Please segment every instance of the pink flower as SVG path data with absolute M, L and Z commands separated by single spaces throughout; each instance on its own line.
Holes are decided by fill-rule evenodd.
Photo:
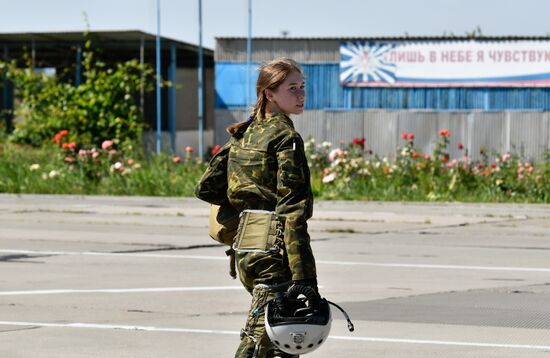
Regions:
M 192 153 L 194 151 L 192 146 L 187 146 L 185 149 L 186 152 L 188 153 Z
M 329 174 L 324 177 L 323 176 L 322 182 L 325 184 L 327 184 L 335 180 L 337 175 L 335 172 Z
M 128 165 L 133 165 L 135 161 L 132 159 L 128 159 L 127 162 Z
M 401 136 L 402 139 L 407 139 L 408 134 L 406 133 L 402 133 Z
M 462 150 L 463 148 L 463 144 L 462 143 L 458 143 L 458 145 L 457 146 L 459 150 Z
M 179 156 L 175 156 L 173 159 L 173 163 L 177 164 L 181 162 L 181 158 Z
M 124 169 L 124 164 L 120 162 L 116 162 L 115 164 L 111 165 L 110 170 L 112 172 L 117 171 L 122 172 L 125 168 Z
M 450 137 L 450 132 L 448 130 L 444 129 L 443 129 L 439 131 L 439 135 L 441 136 Z
M 413 133 L 410 133 L 407 135 L 407 139 L 410 141 L 412 141 L 415 137 Z
M 102 144 L 101 146 L 103 150 L 105 150 L 109 148 L 113 145 L 113 141 L 109 140 L 105 140 Z
M 70 150 L 74 150 L 76 146 L 76 143 L 75 142 L 71 142 L 68 144 L 68 147 Z
M 333 162 L 334 160 L 343 154 L 343 152 L 340 148 L 336 148 L 331 151 L 328 156 L 329 161 Z

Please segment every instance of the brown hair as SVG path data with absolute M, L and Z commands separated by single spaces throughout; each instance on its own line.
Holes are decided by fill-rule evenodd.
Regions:
M 282 84 L 290 73 L 295 72 L 302 74 L 303 72 L 298 63 L 291 59 L 287 58 L 278 58 L 262 65 L 259 70 L 259 75 L 256 84 L 256 89 L 257 101 L 255 105 L 251 110 L 248 120 L 231 125 L 227 128 L 227 132 L 233 136 L 240 137 L 252 121 L 259 115 L 264 118 L 267 101 L 265 93 L 265 89 L 275 90 Z

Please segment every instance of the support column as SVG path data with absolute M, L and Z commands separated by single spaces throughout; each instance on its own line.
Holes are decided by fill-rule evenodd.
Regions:
M 172 153 L 176 154 L 176 127 L 175 123 L 176 111 L 176 58 L 176 44 L 172 42 L 170 49 L 170 54 L 169 79 L 171 83 L 171 87 L 169 88 L 168 101 L 169 109 L 168 107 L 169 122 L 169 126 L 171 141 L 171 147 Z
M 204 69 L 203 60 L 202 30 L 202 0 L 199 0 L 199 36 L 198 59 L 198 80 L 197 84 L 198 90 L 198 111 L 197 115 L 198 119 L 198 148 L 199 158 L 202 162 L 204 158 L 204 106 L 203 97 L 204 93 L 203 88 L 203 67 Z
M 76 58 L 76 62 L 75 81 L 75 86 L 79 86 L 81 83 L 81 72 L 82 52 L 82 47 L 79 45 L 77 49 Z
M 9 134 L 12 130 L 13 122 L 12 124 L 13 116 L 13 95 L 11 83 L 7 78 L 6 74 L 4 72 L 3 76 L 2 91 L 2 106 L 0 114 L 2 115 L 2 119 L 6 122 L 5 123 L 6 130 Z M 7 63 L 9 60 L 9 50 L 7 45 L 4 45 L 3 50 L 3 60 Z
M 144 110 L 144 88 L 145 84 L 144 71 L 144 38 L 142 35 L 140 43 L 140 109 L 142 117 L 146 116 L 145 115 Z

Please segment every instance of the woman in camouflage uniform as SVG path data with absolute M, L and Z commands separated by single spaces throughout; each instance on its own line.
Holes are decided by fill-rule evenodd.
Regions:
M 252 304 L 245 327 L 242 331 L 241 342 L 235 358 L 294 357 L 275 349 L 265 331 L 263 305 L 278 292 L 284 291 L 292 284 L 312 286 L 317 290 L 316 269 L 306 222 L 312 215 L 313 200 L 310 183 L 310 176 L 302 139 L 295 129 L 289 115 L 303 113 L 305 97 L 304 79 L 301 68 L 294 60 L 281 58 L 261 66 L 256 86 L 257 101 L 247 121 L 235 124 L 227 129 L 232 138 L 213 158 L 196 191 L 198 197 L 208 202 L 220 205 L 229 204 L 240 212 L 248 210 L 263 210 L 273 212 L 277 220 L 277 241 L 273 249 L 264 252 L 236 249 L 236 261 L 240 279 L 244 286 L 252 295 Z

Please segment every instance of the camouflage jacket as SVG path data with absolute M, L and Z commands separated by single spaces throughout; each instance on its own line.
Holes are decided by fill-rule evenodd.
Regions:
M 312 216 L 313 198 L 311 190 L 310 175 L 302 139 L 296 131 L 290 118 L 280 113 L 267 118 L 256 118 L 243 133 L 231 138 L 212 159 L 195 192 L 197 197 L 210 203 L 221 205 L 228 202 L 239 211 L 247 209 L 261 209 L 275 212 L 284 225 L 284 239 L 293 280 L 316 278 L 315 260 L 310 245 L 310 239 L 307 228 L 307 220 Z

